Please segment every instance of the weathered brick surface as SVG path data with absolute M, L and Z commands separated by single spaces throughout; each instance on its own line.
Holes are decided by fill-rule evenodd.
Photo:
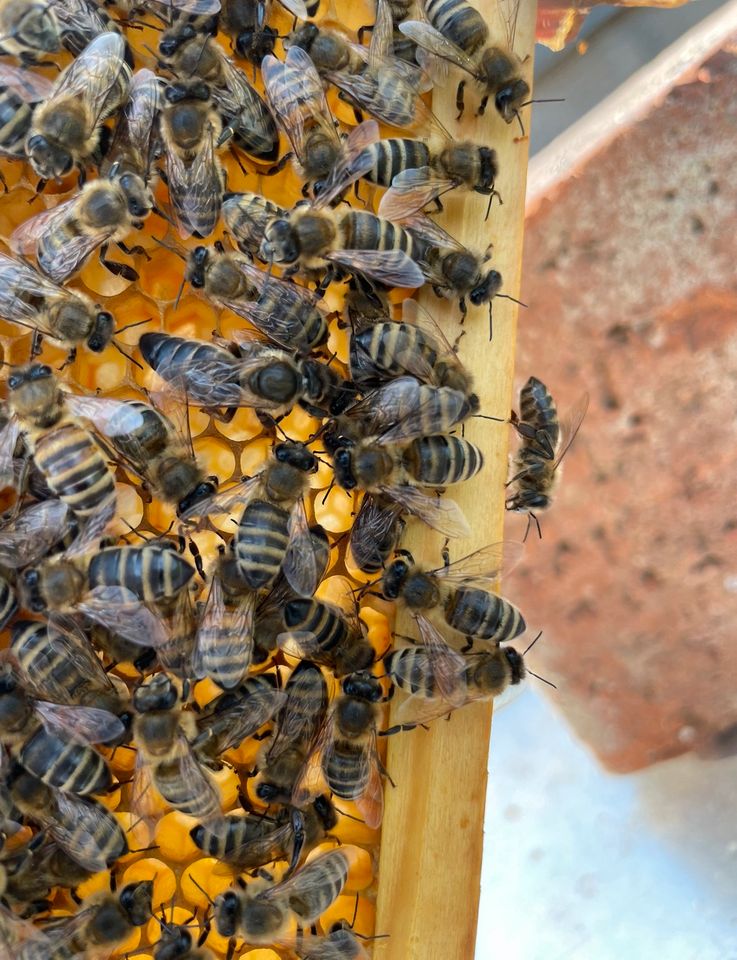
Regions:
M 560 395 L 563 409 L 585 388 L 591 393 L 590 411 L 566 467 L 557 502 L 542 520 L 544 541 L 530 538 L 525 572 L 510 582 L 510 593 L 546 631 L 530 665 L 559 683 L 556 699 L 577 731 L 611 770 L 630 771 L 689 750 L 730 750 L 737 725 L 737 167 L 737 36 L 640 115 L 606 138 L 575 170 L 569 169 L 531 205 L 525 250 L 523 299 L 531 306 L 520 318 L 519 377 L 535 373 Z M 524 529 L 524 519 L 510 514 L 506 536 L 515 537 Z

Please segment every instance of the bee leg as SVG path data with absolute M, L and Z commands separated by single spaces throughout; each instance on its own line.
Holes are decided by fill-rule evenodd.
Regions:
M 104 267 L 110 271 L 114 275 L 123 277 L 132 282 L 136 281 L 139 277 L 138 272 L 128 265 L 107 259 L 107 243 L 100 248 L 100 261 Z
M 87 178 L 86 171 L 84 167 L 79 167 L 79 170 L 77 178 L 77 185 L 81 188 L 85 185 Z
M 447 570 L 450 564 L 449 541 L 446 537 L 446 539 L 441 550 L 441 555 L 443 559 L 444 566 Z
M 48 182 L 48 179 L 40 179 L 36 185 L 35 191 L 35 195 L 27 201 L 29 204 L 33 202 L 37 194 L 43 192 Z
M 377 764 L 381 775 L 385 777 L 389 782 L 393 788 L 396 788 L 396 784 L 391 777 L 388 771 L 382 762 L 378 759 Z
M 464 111 L 464 95 L 465 81 L 461 79 L 456 92 L 456 107 L 459 111 L 456 119 L 458 120 L 461 118 Z
M 6 179 L 5 178 L 1 170 L 0 173 L 0 181 L 2 182 L 3 188 L 3 192 L 7 194 L 9 192 Z
M 435 197 L 434 200 L 435 205 L 436 209 L 437 212 L 441 212 L 445 209 L 439 197 Z
M 266 172 L 266 176 L 271 176 L 281 172 L 293 156 L 293 151 L 288 151 L 278 160 L 276 164 L 269 168 Z
M 74 362 L 76 358 L 76 348 L 72 348 L 69 352 L 65 360 L 59 369 L 61 371 Z M 39 350 L 36 352 L 40 352 L 40 348 Z
M 189 544 L 189 550 L 193 558 L 198 573 L 203 580 L 206 580 L 202 557 L 196 543 L 190 539 Z
M 34 329 L 32 337 L 30 357 L 31 361 L 41 353 L 42 345 L 42 335 L 40 331 Z
M 358 28 L 357 35 L 359 44 L 363 44 L 363 36 L 367 33 L 373 33 L 374 28 L 374 24 L 368 24 Z
M 130 256 L 137 255 L 144 255 L 149 262 L 151 257 L 142 245 L 136 245 L 129 248 L 124 242 L 120 241 L 115 244 L 122 252 Z
M 487 104 L 489 99 L 489 95 L 485 95 L 482 99 L 478 110 L 476 115 L 480 116 L 484 115 Z
M 465 297 L 461 297 L 459 301 L 459 306 L 461 315 L 460 324 L 464 324 L 467 313 L 467 306 L 465 301 Z
M 466 636 L 466 642 L 460 650 L 461 653 L 466 653 L 470 651 L 473 647 L 474 642 L 474 638 Z

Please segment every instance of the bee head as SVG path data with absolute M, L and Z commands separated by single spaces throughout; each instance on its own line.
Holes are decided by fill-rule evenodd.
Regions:
M 178 516 L 186 514 L 194 507 L 201 502 L 208 499 L 214 495 L 217 489 L 216 484 L 212 481 L 201 481 L 190 493 L 179 501 L 177 511 Z
M 343 680 L 342 687 L 344 693 L 348 696 L 374 703 L 380 701 L 383 694 L 380 682 L 376 677 L 369 673 L 365 672 L 358 672 L 348 676 Z
M 215 898 L 214 915 L 216 928 L 219 934 L 224 937 L 232 937 L 236 935 L 240 924 L 242 913 L 241 899 L 236 891 L 229 890 Z
M 111 313 L 107 311 L 97 311 L 92 329 L 87 339 L 87 346 L 93 352 L 102 352 L 110 342 L 112 338 L 114 330 L 114 319 Z
M 187 279 L 193 288 L 200 289 L 205 286 L 205 277 L 210 255 L 208 248 L 204 246 L 198 246 L 191 252 L 187 266 Z
M 277 444 L 274 450 L 274 454 L 275 458 L 278 462 L 287 464 L 302 472 L 309 473 L 315 473 L 318 468 L 318 461 L 314 454 L 302 443 L 291 441 L 288 441 Z
M 398 598 L 402 592 L 403 587 L 410 572 L 411 566 L 411 559 L 400 557 L 391 562 L 386 569 L 382 578 L 382 593 L 387 600 L 393 600 Z
M 298 260 L 300 250 L 290 223 L 288 219 L 275 219 L 268 224 L 265 230 L 260 250 L 260 256 L 267 261 L 274 261 L 278 263 L 291 263 Z
M 530 90 L 529 86 L 523 79 L 516 79 L 502 87 L 497 93 L 495 97 L 495 105 L 498 112 L 505 122 L 510 123 L 515 119 L 522 104 L 529 98 Z
M 59 179 L 71 172 L 74 164 L 73 158 L 67 150 L 56 143 L 49 141 L 43 134 L 33 134 L 26 143 L 26 150 L 28 158 L 36 174 L 46 180 Z
M 259 65 L 264 57 L 273 52 L 278 34 L 274 28 L 266 25 L 259 25 L 259 28 L 242 30 L 235 40 L 235 48 L 239 56 Z
M 131 216 L 137 219 L 144 219 L 151 213 L 153 202 L 151 194 L 142 178 L 133 172 L 126 172 L 117 179 L 125 195 L 128 209 Z
M 478 305 L 488 302 L 497 294 L 501 287 L 502 283 L 502 278 L 500 273 L 495 270 L 490 270 L 483 278 L 481 282 L 472 288 L 468 297 L 474 305 Z
M 133 926 L 142 926 L 150 920 L 152 909 L 153 881 L 145 880 L 126 885 L 120 893 L 119 898 L 120 905 Z
M 179 694 L 172 680 L 164 673 L 158 673 L 145 680 L 133 693 L 133 707 L 140 713 L 154 711 L 164 711 L 174 709 L 179 699 Z
M 338 819 L 336 810 L 332 802 L 328 796 L 323 794 L 315 798 L 313 802 L 313 808 L 324 829 L 328 832 L 337 825 Z

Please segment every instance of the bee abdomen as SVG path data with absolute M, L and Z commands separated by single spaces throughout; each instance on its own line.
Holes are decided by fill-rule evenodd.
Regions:
M 316 347 L 323 343 L 327 336 L 327 321 L 321 311 L 309 303 L 299 306 L 295 305 L 291 307 L 289 318 L 292 322 L 292 345 L 301 353 L 308 353 Z M 268 315 L 279 317 L 284 315 L 285 309 L 279 289 L 274 285 L 265 284 L 262 292 L 258 300 L 258 305 Z
M 93 870 L 103 869 L 102 864 L 109 866 L 129 851 L 125 834 L 117 820 L 101 803 L 91 798 L 83 798 L 90 809 L 90 817 L 86 819 L 77 815 L 69 817 L 64 808 L 57 808 L 54 812 L 54 816 L 65 829 L 68 835 L 67 846 L 77 851 L 73 859 Z
M 76 692 L 87 684 L 87 679 L 76 668 L 72 659 L 55 653 L 54 649 L 50 643 L 46 624 L 41 622 L 21 620 L 14 625 L 12 632 L 11 650 L 18 660 L 22 669 L 27 675 L 32 677 L 35 685 L 39 690 L 45 690 L 50 681 L 55 686 L 60 686 L 69 692 L 70 700 L 74 700 Z
M 200 789 L 200 783 L 193 784 L 186 777 L 179 760 L 155 765 L 152 770 L 152 777 L 154 784 L 164 799 L 179 811 L 201 820 L 211 819 L 212 814 L 212 796 L 208 788 Z
M 410 473 L 418 483 L 430 486 L 441 486 L 466 480 L 474 476 L 483 466 L 483 455 L 479 448 L 465 439 L 453 436 L 435 435 L 420 437 L 414 440 L 405 451 L 405 463 Z
M 386 187 L 390 186 L 394 177 L 403 170 L 421 167 L 428 165 L 430 160 L 430 151 L 426 144 L 422 141 L 405 138 L 389 138 L 380 141 L 365 149 L 362 156 L 370 152 L 374 159 L 374 165 L 364 176 L 368 181 Z
M 120 586 L 129 590 L 140 600 L 148 602 L 175 597 L 194 575 L 194 570 L 184 558 L 174 550 L 153 543 L 140 547 L 115 547 L 101 550 L 91 559 L 88 575 L 90 588 L 101 586 Z
M 360 746 L 342 740 L 334 748 L 327 760 L 324 771 L 327 782 L 330 788 L 335 795 L 343 799 L 354 799 L 362 794 L 368 779 L 368 770 L 363 761 L 363 752 Z
M 437 360 L 437 353 L 427 341 L 422 332 L 410 324 L 393 322 L 375 324 L 354 336 L 351 345 L 351 371 L 355 378 L 361 378 L 361 367 L 366 365 L 363 354 L 376 369 L 388 377 L 396 377 L 417 370 L 418 360 L 425 363 L 430 370 Z
M 289 512 L 267 501 L 257 500 L 247 504 L 235 535 L 235 553 L 237 562 L 246 585 L 251 589 L 259 589 L 268 587 L 273 583 L 281 568 L 289 540 L 288 528 Z
M 17 613 L 18 607 L 14 589 L 5 577 L 0 574 L 0 629 L 4 628 L 13 616 Z
M 559 437 L 559 427 L 556 403 L 544 383 L 535 377 L 530 377 L 520 392 L 520 416 L 522 420 L 533 425 L 547 435 L 551 447 L 554 451 Z
M 20 761 L 27 770 L 45 783 L 67 792 L 82 795 L 104 791 L 109 787 L 112 782 L 110 772 L 102 756 L 90 747 L 71 740 L 64 740 L 51 734 L 43 729 L 39 729 L 24 745 L 20 754 Z
M 418 693 L 424 697 L 432 697 L 436 691 L 436 682 L 431 663 L 425 651 L 421 649 L 408 647 L 392 653 L 385 660 L 387 672 L 395 684 L 405 691 L 414 694 Z
M 0 87 L 0 150 L 14 157 L 21 158 L 25 157 L 25 140 L 31 125 L 33 110 L 32 106 L 27 103 L 6 87 Z
M 97 512 L 102 504 L 115 496 L 114 481 L 99 448 L 87 432 L 73 424 L 65 424 L 38 437 L 34 447 L 34 459 L 54 493 L 65 502 L 76 516 L 85 518 Z
M 519 610 L 505 599 L 496 595 L 477 588 L 460 587 L 449 595 L 445 605 L 445 618 L 449 625 L 464 635 L 493 641 L 499 643 L 510 641 L 525 631 L 526 624 Z
M 337 649 L 345 642 L 348 632 L 347 625 L 344 620 L 322 603 L 313 600 L 302 599 L 288 602 L 285 607 L 285 624 L 289 629 L 308 632 L 314 634 L 316 642 L 325 653 L 331 653 Z
M 429 0 L 426 9 L 428 18 L 438 31 L 443 34 L 468 54 L 472 55 L 488 40 L 488 28 L 481 14 L 463 0 Z
M 367 211 L 350 211 L 340 219 L 340 228 L 342 236 L 342 244 L 345 249 L 372 250 L 401 250 L 415 260 L 419 254 L 419 244 L 407 230 Z

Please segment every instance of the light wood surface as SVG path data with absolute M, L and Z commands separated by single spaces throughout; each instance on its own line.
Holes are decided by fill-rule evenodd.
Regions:
M 473 958 L 477 922 L 491 709 L 489 704 L 476 704 L 456 713 L 449 721 L 437 721 L 428 732 L 421 729 L 389 738 L 388 768 L 397 788 L 387 787 L 380 859 L 376 933 L 389 936 L 374 942 L 375 960 L 469 960 Z M 433 93 L 433 110 L 455 139 L 467 138 L 490 144 L 497 150 L 500 172 L 497 183 L 504 205 L 493 204 L 490 220 L 484 221 L 488 199 L 474 193 L 445 196 L 445 211 L 437 221 L 467 246 L 480 251 L 493 242 L 492 264 L 504 277 L 503 292 L 519 297 L 528 145 L 516 123 L 508 126 L 497 116 L 491 100 L 485 117 L 474 117 L 479 98 L 472 82 L 466 87 L 466 112 L 457 123 L 455 106 L 456 74 L 452 74 L 448 84 Z M 450 543 L 452 560 L 503 538 L 505 481 L 507 474 L 509 427 L 478 419 L 467 425 L 466 436 L 482 448 L 487 462 L 477 478 L 446 491 L 461 505 L 473 531 L 471 538 Z M 507 417 L 511 408 L 517 308 L 510 300 L 494 300 L 494 339 L 489 343 L 488 307 L 470 308 L 460 346 L 460 356 L 474 374 L 483 414 Z M 514 52 L 524 61 L 524 76 L 531 82 L 536 5 L 534 0 L 520 0 Z M 420 523 L 410 523 L 404 544 L 419 560 L 439 566 L 441 540 Z M 419 300 L 441 323 L 452 343 L 458 332 L 458 309 L 424 291 Z M 504 17 L 495 0 L 479 0 L 475 4 L 488 19 L 493 40 L 505 45 Z M 492 957 L 491 945 L 482 945 L 481 958 Z M 529 131 L 530 107 L 523 110 L 524 127 Z M 399 618 L 396 630 L 409 632 L 411 628 Z

